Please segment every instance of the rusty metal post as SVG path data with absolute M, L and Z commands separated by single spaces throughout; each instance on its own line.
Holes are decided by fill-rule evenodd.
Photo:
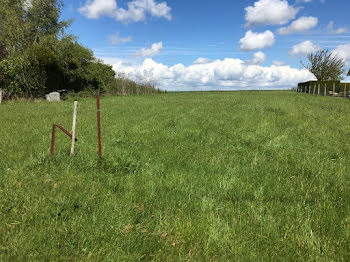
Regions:
M 56 126 L 57 125 L 53 124 L 52 129 L 52 133 L 51 148 L 51 156 L 55 155 L 54 154 L 54 150 L 55 138 L 55 132 Z
M 51 149 L 51 156 L 55 155 L 54 154 L 55 137 L 56 126 L 57 127 L 60 129 L 68 136 L 72 139 L 73 138 L 72 134 L 71 134 L 60 125 L 58 124 L 53 124 L 52 131 Z M 76 142 L 78 141 L 77 138 L 74 138 L 75 143 Z

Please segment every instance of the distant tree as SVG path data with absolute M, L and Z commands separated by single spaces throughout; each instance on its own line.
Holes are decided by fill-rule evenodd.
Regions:
M 314 53 L 308 54 L 308 64 L 306 65 L 301 61 L 302 66 L 311 72 L 316 77 L 318 81 L 337 80 L 341 80 L 342 76 L 345 72 L 346 61 L 342 59 L 328 50 L 326 49 L 322 49 Z

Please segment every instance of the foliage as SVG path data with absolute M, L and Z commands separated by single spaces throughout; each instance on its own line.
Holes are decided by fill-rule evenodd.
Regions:
M 103 161 L 99 166 L 97 156 L 96 99 L 83 99 L 79 101 L 76 153 L 74 158 L 69 157 L 71 141 L 62 131 L 57 133 L 54 159 L 49 158 L 50 134 L 52 123 L 58 123 L 67 128 L 71 128 L 73 101 L 51 104 L 46 102 L 32 103 L 9 102 L 0 107 L 0 248 L 0 261 L 246 261 L 349 261 L 350 233 L 349 228 L 350 200 L 350 149 L 347 139 L 350 135 L 348 120 L 350 113 L 350 101 L 313 96 L 301 96 L 294 93 L 276 92 L 173 93 L 165 95 L 107 97 L 101 98 Z
M 128 94 L 137 95 L 152 94 L 161 93 L 164 92 L 158 89 L 153 85 L 149 83 L 136 83 L 136 82 L 129 79 L 128 79 L 124 76 L 118 75 L 114 80 L 108 87 L 106 90 L 107 95 L 108 94 L 115 95 L 126 95 Z
M 0 43 L 4 44 L 10 55 L 13 55 L 19 52 L 22 52 L 36 43 L 39 43 L 42 38 L 46 36 L 51 35 L 58 37 L 70 23 L 70 21 L 59 21 L 61 10 L 63 4 L 63 0 L 35 0 L 31 1 L 25 0 L 0 0 Z
M 4 89 L 10 97 L 42 97 L 46 93 L 61 89 L 67 90 L 71 92 L 79 92 L 104 93 L 108 90 L 114 92 L 119 82 L 116 78 L 112 67 L 95 58 L 92 51 L 78 43 L 76 37 L 65 34 L 64 29 L 69 25 L 70 21 L 59 21 L 63 1 L 59 0 L 0 0 L 0 88 Z M 126 81 L 130 84 L 138 86 L 135 82 Z M 126 94 L 132 89 L 127 88 Z
M 311 72 L 319 81 L 336 80 L 341 80 L 342 76 L 345 72 L 346 61 L 334 54 L 328 50 L 323 49 L 308 55 L 309 64 L 307 65 L 302 64 L 302 66 Z
M 3 44 L 0 43 L 0 61 L 4 60 L 8 55 L 8 52 L 6 48 Z

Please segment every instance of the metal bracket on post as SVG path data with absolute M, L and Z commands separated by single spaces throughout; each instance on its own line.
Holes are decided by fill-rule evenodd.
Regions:
M 58 127 L 60 129 L 68 136 L 72 139 L 73 136 L 65 129 L 61 126 L 57 124 L 53 124 L 52 131 L 51 149 L 51 156 L 55 155 L 54 154 L 54 150 L 55 140 L 56 127 Z M 76 138 L 75 137 L 75 142 L 79 141 Z

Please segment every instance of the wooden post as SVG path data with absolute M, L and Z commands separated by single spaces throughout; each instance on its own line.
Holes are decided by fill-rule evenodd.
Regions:
M 318 95 L 320 95 L 320 83 L 318 86 Z
M 335 95 L 335 83 L 333 83 L 333 98 Z
M 102 157 L 102 153 L 101 138 L 101 132 L 100 115 L 100 97 L 98 94 L 96 98 L 97 112 L 97 123 L 98 139 L 98 151 L 99 159 L 101 162 Z
M 324 95 L 325 96 L 327 96 L 327 84 L 325 84 Z
M 77 113 L 77 109 L 78 103 L 79 102 L 75 101 L 74 104 L 73 120 L 72 129 L 72 139 L 71 152 L 71 156 L 75 155 L 74 154 L 75 146 L 76 130 Z
M 3 93 L 2 89 L 0 89 L 0 105 L 2 103 Z

